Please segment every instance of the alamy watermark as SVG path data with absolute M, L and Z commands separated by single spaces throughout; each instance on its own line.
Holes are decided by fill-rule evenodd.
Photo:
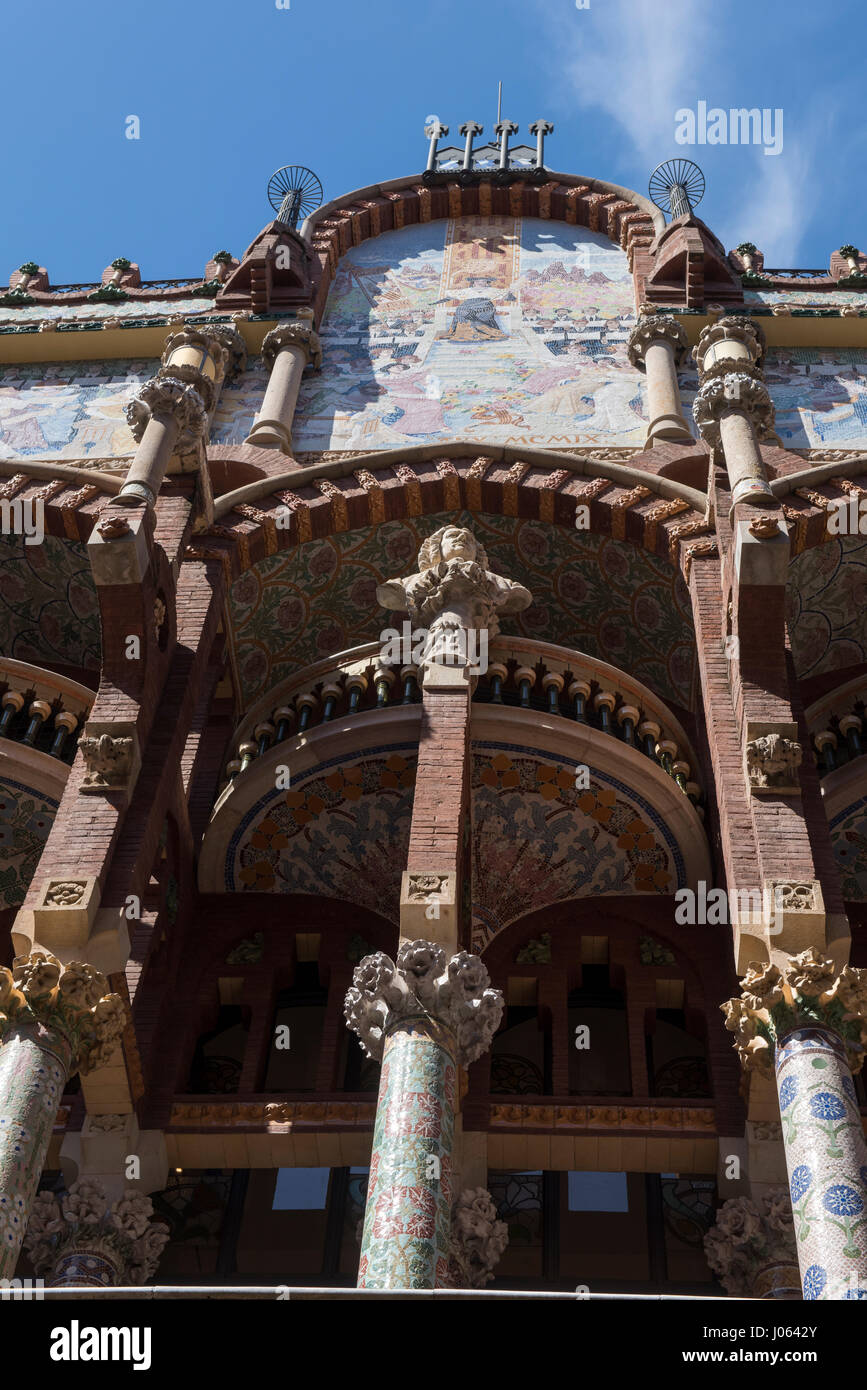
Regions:
M 413 628 L 411 622 L 404 621 L 401 629 L 387 628 L 380 633 L 381 650 L 380 657 L 383 664 L 420 665 L 430 662 L 469 669 L 470 675 L 484 675 L 488 668 L 488 631 L 459 627 L 432 630 L 424 628 Z
M 784 928 L 785 889 L 779 885 L 767 893 L 768 916 L 765 915 L 766 893 L 760 888 L 727 891 L 721 888 L 711 888 L 704 880 L 699 880 L 696 889 L 682 888 L 675 891 L 675 924 L 680 925 L 766 924 L 770 935 L 778 935 Z
M 23 535 L 25 545 L 42 544 L 45 538 L 44 517 L 44 502 L 40 499 L 2 499 L 0 503 L 0 532 L 4 535 Z
M 706 101 L 698 101 L 695 112 L 690 108 L 680 108 L 675 114 L 675 141 L 682 145 L 762 145 L 766 156 L 778 156 L 783 150 L 783 110 L 779 108 L 708 108 Z

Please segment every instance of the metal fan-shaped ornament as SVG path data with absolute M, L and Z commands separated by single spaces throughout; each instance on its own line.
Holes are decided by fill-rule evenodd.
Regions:
M 270 203 L 277 215 L 277 220 L 293 228 L 322 204 L 323 187 L 316 175 L 309 169 L 303 166 L 284 166 L 275 172 L 269 180 L 267 191 Z
M 698 165 L 687 159 L 673 159 L 662 163 L 654 170 L 649 182 L 649 193 L 652 200 L 660 209 L 676 218 L 690 214 L 701 201 L 705 191 L 705 178 Z

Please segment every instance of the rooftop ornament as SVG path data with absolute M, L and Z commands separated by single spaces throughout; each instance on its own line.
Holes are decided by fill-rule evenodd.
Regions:
M 518 179 L 544 183 L 548 177 L 544 162 L 544 141 L 547 134 L 553 133 L 554 125 L 546 120 L 536 120 L 528 126 L 529 132 L 536 137 L 536 145 L 509 144 L 509 137 L 519 132 L 518 124 L 510 120 L 498 119 L 493 128 L 496 142 L 475 146 L 474 139 L 484 133 L 484 127 L 479 121 L 465 121 L 459 127 L 459 133 L 465 137 L 464 147 L 455 146 L 439 147 L 439 143 L 450 131 L 437 117 L 429 117 L 423 131 L 429 143 L 427 163 L 422 178 L 428 186 L 457 182 L 464 185 L 475 184 L 486 178 L 498 183 L 511 183 Z
M 321 182 L 311 170 L 303 166 L 284 166 L 276 171 L 269 180 L 267 192 L 270 203 L 276 214 L 276 220 L 295 230 L 301 222 L 321 205 L 323 193 Z
M 653 172 L 649 182 L 649 194 L 653 202 L 673 219 L 691 215 L 702 199 L 705 191 L 704 175 L 698 165 L 689 160 L 676 159 L 662 162 Z

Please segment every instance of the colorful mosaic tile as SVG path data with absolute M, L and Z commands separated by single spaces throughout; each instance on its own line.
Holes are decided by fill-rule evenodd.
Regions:
M 646 429 L 643 377 L 628 362 L 624 343 L 635 321 L 632 283 L 626 255 L 602 234 L 556 221 L 495 216 L 436 221 L 386 233 L 349 250 L 339 264 L 322 323 L 323 368 L 303 383 L 293 437 L 300 450 L 387 449 L 461 436 L 481 441 L 540 445 L 641 445 Z
M 84 546 L 80 543 L 48 535 L 41 544 L 27 545 L 23 537 L 0 536 L 0 650 L 5 656 L 35 664 L 63 665 L 88 669 L 99 669 L 101 638 L 96 592 Z
M 260 410 L 270 373 L 261 357 L 252 357 L 248 360 L 246 370 L 229 385 L 223 388 L 211 428 L 210 443 L 224 445 L 243 442 L 251 430 L 256 413 Z
M 652 805 L 621 782 L 592 768 L 589 789 L 576 790 L 574 760 L 545 754 L 496 743 L 474 743 L 472 769 L 473 859 L 473 949 L 481 953 L 497 933 L 529 911 L 574 898 L 648 893 L 671 894 L 685 882 L 683 859 L 674 837 Z
M 863 797 L 842 810 L 831 820 L 830 825 L 833 850 L 841 878 L 841 886 L 844 899 L 851 901 L 867 901 L 867 797 Z
M 71 458 L 123 456 L 134 454 L 135 444 L 124 415 L 125 406 L 140 386 L 153 376 L 159 364 L 155 359 L 119 359 L 106 361 L 82 361 L 8 365 L 0 368 L 0 458 L 7 460 L 33 458 Z
M 4 777 L 0 781 L 0 909 L 20 906 L 35 872 L 58 807 L 58 802 L 18 782 Z
M 867 660 L 867 536 L 840 536 L 804 552 L 792 561 L 787 599 L 787 618 L 796 670 L 802 679 L 826 671 L 847 668 Z
M 421 540 L 447 522 L 469 526 L 485 545 L 493 569 L 525 585 L 535 597 L 532 607 L 503 621 L 502 631 L 583 651 L 630 672 L 668 701 L 690 707 L 694 664 L 694 640 L 687 589 L 668 563 L 629 544 L 563 528 L 517 518 L 464 512 L 439 514 L 386 524 L 308 542 L 262 561 L 235 581 L 231 598 L 238 663 L 246 704 L 297 670 L 333 653 L 376 638 L 395 618 L 376 605 L 375 586 L 393 575 L 412 573 Z
M 770 349 L 765 362 L 765 379 L 775 407 L 776 418 L 774 427 L 786 448 L 851 448 L 867 446 L 867 348 L 822 350 L 786 347 Z

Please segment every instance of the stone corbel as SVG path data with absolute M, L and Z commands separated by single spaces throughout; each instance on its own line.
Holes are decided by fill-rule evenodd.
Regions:
M 402 877 L 400 901 L 400 930 L 402 939 L 414 940 L 422 936 L 445 945 L 457 940 L 457 875 L 454 871 L 430 872 L 405 871 Z
M 750 795 L 786 796 L 799 795 L 801 790 L 798 776 L 803 754 L 796 723 L 759 721 L 748 719 L 746 725 L 744 766 L 747 788 Z

